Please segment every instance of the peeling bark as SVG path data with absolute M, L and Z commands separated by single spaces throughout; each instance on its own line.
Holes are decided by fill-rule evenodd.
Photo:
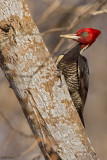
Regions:
M 68 160 L 98 160 L 98 159 L 87 137 L 78 115 L 71 99 L 63 77 L 63 84 L 61 88 L 59 86 L 60 80 L 57 76 L 56 71 L 56 67 L 45 45 L 39 32 L 30 15 L 28 8 L 23 0 L 0 0 L 0 48 L 1 52 L 0 57 L 0 64 L 3 71 L 10 84 L 10 86 L 14 91 L 19 101 L 30 126 L 35 137 L 46 159 L 50 159 L 55 160 L 53 156 L 57 156 L 57 159 Z M 54 155 L 51 154 L 53 151 Z

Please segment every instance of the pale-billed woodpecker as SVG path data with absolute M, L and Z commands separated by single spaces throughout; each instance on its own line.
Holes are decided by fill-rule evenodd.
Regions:
M 94 42 L 101 32 L 99 30 L 91 28 L 84 28 L 82 29 L 81 29 L 74 34 L 70 34 L 62 35 L 60 36 L 64 38 L 69 38 L 74 40 L 78 42 L 78 44 L 68 52 L 66 54 L 62 55 L 59 56 L 57 60 L 57 67 L 60 72 L 64 75 L 65 80 L 68 87 L 69 92 L 75 106 L 79 114 L 81 120 L 85 128 L 83 116 L 83 111 L 87 95 L 89 83 L 89 70 L 87 60 L 84 56 L 81 55 L 83 51 L 89 47 Z

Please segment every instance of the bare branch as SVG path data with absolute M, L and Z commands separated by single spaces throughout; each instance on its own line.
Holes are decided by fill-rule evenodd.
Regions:
M 15 130 L 14 131 L 22 136 L 29 138 L 27 137 L 31 138 L 35 138 L 34 137 L 33 135 L 27 135 L 26 133 L 22 132 L 21 131 L 14 128 L 9 121 L 5 116 L 1 110 L 0 109 L 0 114 L 5 121 L 8 126 L 11 130 Z
M 84 20 L 85 18 L 90 16 L 91 14 L 92 16 L 93 10 L 95 13 L 95 9 L 96 10 L 101 6 L 103 6 L 101 5 L 107 1 L 105 0 L 102 1 L 94 3 L 96 4 L 81 6 L 82 7 L 77 7 L 75 10 L 76 15 L 75 16 L 71 23 L 70 23 L 68 27 L 66 27 L 66 32 L 64 33 L 67 33 L 73 29 L 79 22 Z M 55 48 L 52 52 L 55 56 L 56 53 L 59 49 L 65 40 L 66 39 L 62 39 L 61 37 L 61 39 Z
M 60 0 L 55 0 L 49 7 L 48 9 L 44 11 L 41 17 L 40 16 L 38 21 L 37 19 L 38 24 L 42 23 L 47 19 L 49 15 L 57 9 L 60 5 L 62 0 L 58 1 Z
M 107 13 L 107 9 L 103 9 L 105 10 L 101 10 L 93 12 L 92 15 L 96 16 L 95 15 L 103 14 Z
M 43 36 L 48 33 L 54 32 L 58 32 L 61 31 L 66 30 L 66 27 L 63 27 L 59 28 L 52 28 L 40 34 Z
M 7 138 L 5 142 L 0 151 L 0 156 L 1 156 L 8 146 L 11 140 L 12 140 L 16 133 L 15 131 L 12 131 Z
M 32 160 L 39 160 L 40 159 L 42 155 L 39 153 L 34 155 L 33 155 L 29 158 Z
M 38 141 L 36 142 L 32 145 L 25 151 L 22 153 L 21 152 L 20 158 L 22 158 L 26 155 L 29 154 L 33 149 L 34 151 L 35 146 L 36 148 L 38 144 Z M 40 153 L 39 154 L 40 156 Z

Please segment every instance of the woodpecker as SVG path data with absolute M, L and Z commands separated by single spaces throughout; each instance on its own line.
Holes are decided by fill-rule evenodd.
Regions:
M 59 56 L 56 63 L 57 65 L 58 70 L 64 75 L 65 80 L 68 87 L 69 92 L 75 106 L 77 110 L 84 127 L 85 127 L 83 116 L 83 112 L 85 103 L 87 96 L 88 89 L 89 83 L 89 68 L 88 66 L 87 59 L 82 55 L 83 51 L 93 44 L 101 32 L 99 30 L 91 28 L 85 28 L 78 30 L 75 34 L 71 34 L 61 35 L 60 37 L 72 39 L 78 42 L 78 44 L 68 52 L 66 54 L 62 55 Z

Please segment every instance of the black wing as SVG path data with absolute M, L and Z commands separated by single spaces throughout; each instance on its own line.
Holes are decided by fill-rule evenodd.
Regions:
M 83 104 L 82 109 L 82 113 L 84 108 L 84 107 L 87 96 L 89 84 L 89 71 L 87 59 L 83 56 L 81 54 L 78 60 L 78 70 L 79 76 L 80 90 L 80 94 Z

